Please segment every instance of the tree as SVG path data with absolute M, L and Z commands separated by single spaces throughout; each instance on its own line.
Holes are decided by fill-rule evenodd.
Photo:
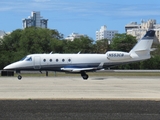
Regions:
M 160 56 L 158 55 L 154 55 L 156 56 L 153 56 L 149 59 L 142 62 L 141 63 L 140 68 L 143 69 L 160 69 L 160 64 L 159 66 L 160 60 Z
M 83 36 L 79 38 L 75 38 L 74 41 L 69 41 L 65 40 L 64 52 L 67 53 L 79 53 L 77 52 L 86 53 L 91 53 L 93 49 L 93 40 L 88 37 L 83 37 Z
M 1 69 L 8 64 L 19 60 L 23 57 L 29 54 L 36 53 L 48 53 L 55 49 L 54 47 L 53 49 L 53 43 L 55 40 L 58 44 L 58 40 L 63 38 L 63 35 L 61 34 L 56 30 L 44 29 L 42 28 L 30 27 L 23 30 L 21 29 L 14 30 L 11 34 L 4 36 L 4 38 L 0 40 L 0 67 Z
M 110 49 L 116 51 L 120 51 L 129 52 L 134 46 L 137 42 L 136 38 L 131 35 L 123 34 L 116 34 L 114 38 L 112 40 L 110 47 Z M 115 68 L 120 69 L 139 69 L 140 67 L 140 62 L 136 62 L 136 63 L 127 64 L 118 66 Z
M 64 40 L 53 39 L 50 41 L 51 51 L 54 53 L 64 53 L 64 48 L 66 45 L 64 42 Z
M 95 49 L 95 53 L 105 53 L 109 50 L 108 39 L 104 39 L 96 41 L 94 48 Z
M 1 39 L 0 59 L 0 67 L 1 69 L 6 65 L 10 63 L 18 60 L 19 58 L 20 60 L 21 55 L 16 53 L 20 53 L 22 51 L 19 51 L 19 41 L 21 38 L 21 34 L 22 30 L 20 29 L 18 29 L 14 31 L 11 34 L 7 35 L 6 35 L 2 38 L 4 39 Z
M 116 34 L 115 36 L 112 40 L 110 47 L 111 50 L 120 51 L 129 52 L 137 42 L 136 37 L 132 36 L 133 35 L 128 35 L 124 33 L 125 34 Z

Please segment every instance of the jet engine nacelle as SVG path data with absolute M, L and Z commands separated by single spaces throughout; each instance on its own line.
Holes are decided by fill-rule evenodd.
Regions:
M 107 58 L 110 60 L 119 61 L 119 60 L 123 60 L 131 58 L 130 54 L 126 52 L 114 51 L 109 51 L 105 54 L 107 54 Z

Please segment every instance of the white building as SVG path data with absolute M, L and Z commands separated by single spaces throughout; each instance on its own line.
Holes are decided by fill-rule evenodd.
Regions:
M 103 27 L 102 25 L 99 31 L 96 31 L 96 40 L 101 40 L 106 38 L 107 39 L 110 41 L 111 41 L 115 34 L 119 32 L 116 30 L 107 30 L 107 28 L 105 24 Z
M 80 38 L 80 37 L 84 36 L 84 37 L 88 35 L 85 35 L 76 33 L 72 33 L 72 34 L 66 37 L 65 40 L 69 40 L 72 41 L 76 38 Z
M 156 31 L 155 36 L 156 36 L 155 38 L 155 42 L 156 42 L 160 41 L 160 24 L 158 24 L 157 25 L 156 20 L 152 19 L 147 21 L 142 20 L 140 24 L 137 24 L 137 22 L 132 22 L 126 25 L 125 28 L 127 34 L 130 34 L 136 37 L 137 40 L 141 39 L 146 33 L 146 31 L 150 30 L 151 29 L 155 30 Z
M 6 35 L 12 34 L 10 33 L 12 32 L 7 32 L 0 30 L 0 38 L 2 38 Z
M 42 19 L 41 15 L 40 17 L 40 12 L 38 12 L 32 11 L 31 13 L 31 17 L 30 15 L 27 19 L 24 19 L 22 20 L 23 24 L 23 28 L 31 27 L 32 26 L 36 27 L 47 28 L 48 20 L 49 19 Z
M 4 31 L 0 30 L 0 38 L 3 38 L 4 34 L 5 36 L 6 34 Z

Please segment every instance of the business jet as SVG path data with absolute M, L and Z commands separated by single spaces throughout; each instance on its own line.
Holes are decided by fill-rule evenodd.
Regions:
M 148 59 L 151 57 L 150 54 L 151 48 L 155 34 L 155 30 L 150 30 L 146 32 L 146 33 L 130 51 L 130 52 L 113 51 L 109 51 L 104 54 L 79 54 L 81 53 L 75 54 L 32 54 L 28 55 L 19 61 L 11 64 L 5 67 L 4 66 L 4 70 L 13 70 L 19 73 L 20 73 L 20 71 L 47 71 L 57 71 L 73 73 L 77 73 L 81 74 L 82 77 L 85 81 L 89 76 L 85 73 L 88 72 L 102 70 L 109 68 L 107 67 L 117 66 L 117 65 L 140 61 Z M 20 75 L 17 76 L 19 80 L 23 77 Z

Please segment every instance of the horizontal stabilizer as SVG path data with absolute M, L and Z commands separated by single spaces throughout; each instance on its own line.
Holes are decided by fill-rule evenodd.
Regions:
M 155 51 L 157 49 L 155 48 L 151 48 L 150 51 Z

